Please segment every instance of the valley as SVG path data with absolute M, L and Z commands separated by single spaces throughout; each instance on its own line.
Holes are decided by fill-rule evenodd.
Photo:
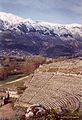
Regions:
M 49 58 L 46 58 L 46 62 L 42 64 L 41 64 L 32 72 L 27 76 L 7 83 L 0 87 L 1 90 L 6 91 L 4 90 L 9 90 L 10 94 L 10 100 L 12 97 L 11 106 L 13 102 L 13 112 L 17 112 L 15 111 L 18 110 L 18 116 L 24 115 L 25 117 L 25 113 L 26 109 L 34 105 L 36 106 L 38 105 L 42 105 L 46 110 L 50 109 L 54 109 L 60 111 L 61 113 L 61 110 L 76 111 L 80 112 L 81 115 L 82 105 L 82 83 L 82 59 L 81 57 L 75 58 L 58 57 L 53 59 Z M 33 58 L 42 58 L 39 56 L 34 57 L 30 58 L 30 59 L 35 60 Z M 14 90 L 14 95 L 13 93 Z M 39 60 L 40 63 L 40 59 Z M 22 113 L 24 114 L 21 114 Z

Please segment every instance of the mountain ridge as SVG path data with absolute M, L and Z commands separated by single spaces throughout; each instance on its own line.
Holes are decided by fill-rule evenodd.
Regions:
M 81 27 L 82 25 L 80 24 L 75 23 L 67 24 L 61 24 L 48 22 L 43 21 L 39 20 L 35 21 L 30 18 L 28 18 L 26 19 L 18 16 L 10 13 L 0 12 L 0 19 L 4 21 L 6 21 L 10 23 L 13 23 L 15 26 L 15 24 L 24 22 L 25 24 L 25 22 L 34 23 L 40 23 L 41 24 L 42 23 L 44 25 L 59 26 L 65 26 L 70 27 L 70 26 L 74 27 L 77 26 Z
M 81 53 L 82 45 L 82 25 L 78 24 L 56 24 L 40 21 L 34 21 L 30 19 L 24 19 L 15 15 L 8 13 L 6 13 L 0 12 L 0 47 L 6 51 L 6 49 L 11 49 L 11 51 L 16 49 L 20 51 L 21 50 L 22 50 L 29 53 L 34 54 L 41 54 L 45 56 L 54 57 L 52 56 L 71 55 Z

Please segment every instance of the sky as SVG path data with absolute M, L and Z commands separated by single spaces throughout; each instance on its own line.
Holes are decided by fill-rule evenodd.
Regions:
M 24 18 L 30 18 L 34 20 L 40 20 L 53 23 L 67 24 L 74 23 L 82 23 L 81 16 L 82 13 L 81 0 L 0 0 L 0 11 L 3 12 L 13 13 L 14 14 L 20 16 Z

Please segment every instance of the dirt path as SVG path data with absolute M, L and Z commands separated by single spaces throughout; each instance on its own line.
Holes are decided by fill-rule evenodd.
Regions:
M 11 84 L 16 82 L 21 81 L 29 77 L 27 76 L 20 78 L 12 81 L 10 82 L 5 83 L 5 85 Z M 1 86 L 3 86 L 3 84 L 0 85 Z
M 29 77 L 27 76 L 20 78 L 10 82 L 5 83 L 6 85 L 9 84 L 17 82 L 25 79 Z

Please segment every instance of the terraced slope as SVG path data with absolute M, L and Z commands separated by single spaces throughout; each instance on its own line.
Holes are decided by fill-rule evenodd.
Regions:
M 40 104 L 46 107 L 47 108 L 59 108 L 63 107 L 64 108 L 76 110 L 77 109 L 82 109 L 82 75 L 78 75 L 74 73 L 75 74 L 70 74 L 70 75 L 66 73 L 63 74 L 62 72 L 56 73 L 58 72 L 42 72 L 41 67 L 37 73 L 37 70 L 31 80 L 30 79 L 25 83 L 27 87 L 27 88 L 16 104 L 20 105 L 20 106 L 24 105 L 22 106 L 26 106 L 28 107 L 29 105 L 36 104 Z M 49 66 L 50 65 L 45 65 L 45 68 L 43 67 L 44 69 Z M 75 63 L 73 62 L 72 62 L 71 66 Z

